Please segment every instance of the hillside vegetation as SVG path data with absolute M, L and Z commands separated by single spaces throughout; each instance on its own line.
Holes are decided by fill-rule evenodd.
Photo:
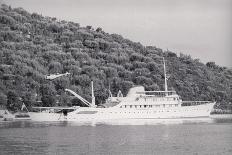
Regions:
M 108 87 L 115 96 L 120 89 L 125 96 L 130 88 L 135 85 L 143 85 L 148 90 L 164 90 L 164 79 L 162 57 L 167 60 L 167 71 L 170 76 L 168 82 L 169 90 L 175 89 L 183 100 L 212 100 L 217 101 L 217 107 L 224 109 L 228 108 L 232 101 L 232 93 L 231 89 L 232 79 L 232 70 L 225 67 L 221 67 L 212 62 L 204 64 L 197 59 L 192 59 L 190 56 L 182 54 L 178 55 L 170 51 L 164 51 L 154 46 L 148 46 L 146 47 L 139 43 L 133 42 L 117 34 L 109 34 L 103 31 L 101 27 L 94 29 L 90 26 L 82 27 L 77 23 L 57 20 L 56 18 L 44 17 L 36 13 L 29 13 L 21 8 L 13 8 L 3 4 L 0 9 L 0 104 L 12 110 L 16 110 L 20 108 L 23 102 L 29 107 L 33 105 L 41 106 L 74 105 L 81 104 L 80 101 L 74 98 L 63 90 L 69 88 L 88 100 L 91 101 L 91 94 L 90 81 L 94 81 L 95 96 L 97 104 L 103 104 L 108 96 Z M 45 80 L 45 75 L 67 72 L 72 73 L 68 76 L 64 76 L 51 81 Z

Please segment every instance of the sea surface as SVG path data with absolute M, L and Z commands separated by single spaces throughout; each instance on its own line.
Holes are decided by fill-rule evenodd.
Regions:
M 191 119 L 153 120 L 121 120 L 105 122 L 81 122 L 77 123 L 71 122 L 40 122 L 24 121 L 0 122 L 0 155 L 14 154 L 16 155 L 39 154 L 43 154 L 47 155 L 54 154 L 66 155 L 71 154 L 75 155 L 84 154 L 97 154 L 101 155 L 108 154 L 155 154 L 198 155 L 204 154 L 213 155 L 232 155 L 232 118 L 222 118 L 218 119 L 214 118 L 206 118 L 204 119 Z

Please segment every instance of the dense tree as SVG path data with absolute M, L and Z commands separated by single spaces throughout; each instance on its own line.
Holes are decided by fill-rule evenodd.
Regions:
M 10 111 L 15 111 L 19 110 L 21 106 L 20 102 L 20 98 L 16 92 L 14 91 L 9 91 L 7 94 L 7 106 L 6 104 L 7 109 L 12 110 Z
M 0 92 L 0 107 L 3 106 L 1 107 L 6 107 L 7 103 L 7 97 L 4 93 Z

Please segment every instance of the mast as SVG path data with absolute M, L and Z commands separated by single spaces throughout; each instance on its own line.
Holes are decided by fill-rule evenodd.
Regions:
M 167 81 L 166 69 L 165 60 L 163 56 L 163 59 L 164 71 L 165 85 L 165 92 L 169 91 L 168 90 Z M 167 93 L 166 94 L 167 96 Z
M 94 94 L 93 81 L 91 81 L 91 85 L 92 99 L 92 105 L 94 108 L 95 104 L 95 98 Z

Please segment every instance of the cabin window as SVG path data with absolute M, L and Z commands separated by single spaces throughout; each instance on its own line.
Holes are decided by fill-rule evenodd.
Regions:
M 152 105 L 149 105 L 149 108 L 152 108 Z
M 126 109 L 126 104 L 125 107 Z
M 148 105 L 144 105 L 144 108 L 148 107 L 146 106 Z
M 140 108 L 142 108 L 142 105 L 140 105 Z
M 137 108 L 137 105 L 135 105 L 135 108 Z
M 132 105 L 130 105 L 130 108 L 132 108 Z

